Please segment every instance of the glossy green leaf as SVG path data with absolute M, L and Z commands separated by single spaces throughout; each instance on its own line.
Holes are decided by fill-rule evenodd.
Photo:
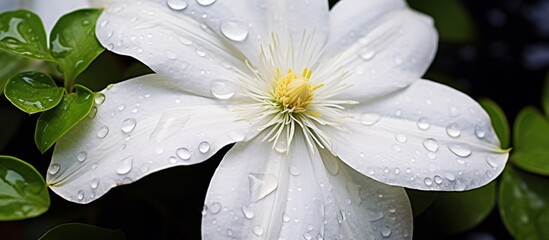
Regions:
M 479 102 L 484 109 L 486 110 L 490 117 L 492 125 L 501 143 L 501 147 L 505 149 L 510 147 L 510 127 L 504 112 L 497 103 L 490 99 L 480 99 Z
M 4 50 L 11 53 L 30 58 L 42 60 L 52 60 L 47 45 L 47 39 L 43 24 L 39 16 L 27 10 L 19 10 L 15 11 L 11 11 L 0 13 L 0 49 Z
M 68 131 L 72 128 L 85 117 L 87 116 L 93 106 L 94 94 L 88 89 L 80 85 L 75 85 L 76 92 L 65 95 L 61 103 L 52 110 L 42 113 L 37 122 L 35 134 L 35 142 L 39 150 L 43 153 L 47 150 Z
M 515 120 L 514 133 L 514 148 L 510 159 L 515 164 L 525 170 L 539 174 L 549 175 L 549 123 L 546 117 L 536 109 L 531 107 L 527 107 L 520 112 Z
M 418 10 L 432 17 L 439 34 L 441 40 L 453 42 L 471 42 L 475 40 L 475 28 L 471 16 L 461 1 L 449 0 L 438 0 L 434 1 L 416 0 L 408 0 L 409 5 L 413 8 Z
M 126 239 L 124 232 L 121 230 L 115 230 L 103 228 L 98 227 L 90 225 L 77 223 L 67 223 L 55 227 L 46 232 L 44 235 L 39 238 L 39 240 L 72 240 L 76 239 L 83 240 L 95 240 L 99 239 L 104 240 L 122 240 Z
M 79 74 L 87 68 L 90 64 L 104 49 L 97 40 L 95 34 L 95 24 L 102 10 L 96 9 L 82 9 L 65 15 L 57 22 L 52 31 L 50 37 L 50 45 L 51 53 L 55 60 L 59 63 L 64 74 L 65 81 L 65 85 L 71 88 L 74 81 Z
M 29 65 L 29 59 L 17 56 L 4 51 L 0 51 L 0 67 L 0 82 L 0 95 L 3 94 L 4 86 L 8 79 L 24 69 Z
M 547 187 L 549 186 L 549 178 L 527 173 L 511 167 L 507 167 L 504 171 L 499 193 L 499 210 L 504 223 L 509 232 L 517 239 L 528 240 L 546 239 L 549 234 L 549 192 Z
M 31 114 L 46 111 L 55 107 L 61 100 L 63 96 L 64 90 L 63 88 L 57 86 L 54 80 L 49 75 L 39 72 L 25 72 L 23 73 L 19 73 L 8 80 L 4 88 L 5 95 L 8 100 L 18 108 L 27 113 Z
M 416 217 L 418 216 L 422 213 L 430 206 L 436 197 L 437 193 L 438 192 L 430 191 L 423 191 L 411 189 L 405 189 L 409 197 L 413 212 L 415 218 Z
M 29 164 L 16 158 L 8 156 L 0 156 L 0 220 L 4 221 L 9 220 L 17 220 L 35 217 L 47 211 L 50 205 L 50 199 L 45 181 L 41 175 Z
M 472 228 L 482 222 L 487 217 L 494 207 L 496 195 L 496 182 L 492 182 L 487 185 L 480 188 L 464 192 L 442 192 L 438 193 L 436 198 L 431 206 L 434 217 L 438 230 L 446 234 L 452 234 L 459 233 Z
M 546 116 L 548 116 L 549 118 L 549 73 L 548 71 L 544 86 L 542 98 L 542 105 L 544 109 Z

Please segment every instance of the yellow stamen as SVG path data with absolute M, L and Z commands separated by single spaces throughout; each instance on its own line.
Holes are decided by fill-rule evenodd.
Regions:
M 315 90 L 323 86 L 322 84 L 314 86 L 312 86 L 309 80 L 312 74 L 312 70 L 307 68 L 304 69 L 300 77 L 290 68 L 288 70 L 286 75 L 281 77 L 280 69 L 276 68 L 275 90 L 274 95 L 276 103 L 282 108 L 291 112 L 302 112 L 306 111 L 307 106 L 312 102 Z

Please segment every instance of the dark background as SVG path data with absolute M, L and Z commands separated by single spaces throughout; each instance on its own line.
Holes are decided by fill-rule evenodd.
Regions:
M 511 124 L 520 109 L 528 105 L 540 106 L 542 88 L 549 64 L 549 0 L 464 0 L 459 2 L 463 4 L 473 22 L 475 35 L 474 41 L 460 42 L 441 40 L 436 58 L 426 77 L 441 81 L 465 92 L 476 99 L 485 97 L 493 100 L 502 107 Z M 36 239 L 49 229 L 59 224 L 69 222 L 78 222 L 91 224 L 107 228 L 121 228 L 129 239 L 199 239 L 202 207 L 208 185 L 215 169 L 224 154 L 231 146 L 228 146 L 208 161 L 194 166 L 173 168 L 153 174 L 133 184 L 113 189 L 108 194 L 88 205 L 81 205 L 68 202 L 50 191 L 52 204 L 50 210 L 38 218 L 21 221 L 0 222 L 0 239 Z M 51 155 L 51 150 L 42 155 L 34 145 L 33 138 L 37 115 L 29 116 L 17 110 L 2 96 L 0 102 L 2 118 L 8 116 L 21 119 L 18 126 L 2 126 L 1 134 L 13 134 L 11 141 L 0 150 L 0 155 L 10 155 L 23 159 L 36 167 L 38 171 L 45 174 Z M 433 229 L 433 218 L 428 210 L 415 219 L 414 239 L 477 239 L 486 240 L 511 238 L 501 223 L 496 207 L 487 219 L 478 226 L 462 234 L 451 236 L 445 236 Z M 99 58 L 116 62 L 115 66 L 125 70 L 135 62 L 131 59 L 106 53 Z M 333 4 L 337 1 L 329 1 Z

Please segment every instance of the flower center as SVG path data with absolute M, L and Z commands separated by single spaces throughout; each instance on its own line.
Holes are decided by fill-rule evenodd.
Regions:
M 290 68 L 285 76 L 281 76 L 279 69 L 277 67 L 274 85 L 275 87 L 274 94 L 275 102 L 283 112 L 284 111 L 299 113 L 306 111 L 308 105 L 312 102 L 314 95 L 314 91 L 322 86 L 322 84 L 313 87 L 309 80 L 312 74 L 312 69 L 305 68 L 300 77 Z

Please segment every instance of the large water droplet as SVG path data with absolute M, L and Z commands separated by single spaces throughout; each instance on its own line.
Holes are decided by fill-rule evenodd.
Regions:
M 122 123 L 121 131 L 125 133 L 129 133 L 133 131 L 135 128 L 137 123 L 136 119 L 132 118 L 126 118 Z
M 248 219 L 252 219 L 255 215 L 255 212 L 253 210 L 252 205 L 244 205 L 242 208 L 242 212 L 244 216 Z
M 231 98 L 235 95 L 236 91 L 237 88 L 235 84 L 229 81 L 225 80 L 216 80 L 211 83 L 210 89 L 213 96 L 217 98 L 222 100 L 226 100 Z
M 82 151 L 78 153 L 77 158 L 78 161 L 81 162 L 85 161 L 87 158 L 87 152 L 83 151 Z
M 252 231 L 255 235 L 259 236 L 263 235 L 264 231 L 262 227 L 261 226 L 257 226 L 257 225 L 253 227 Z
M 183 160 L 186 160 L 190 159 L 191 156 L 191 152 L 186 148 L 178 148 L 176 151 L 176 155 Z
M 235 41 L 239 42 L 245 40 L 247 37 L 249 32 L 247 24 L 241 22 L 233 21 L 223 21 L 220 25 L 220 30 L 223 35 L 229 39 Z
M 380 231 L 382 236 L 382 237 L 386 238 L 390 237 L 391 233 L 392 233 L 392 229 L 388 226 L 386 225 L 382 227 Z
M 199 144 L 198 148 L 201 153 L 207 153 L 210 149 L 210 144 L 208 142 L 204 141 Z
M 188 7 L 188 2 L 185 0 L 167 0 L 167 6 L 173 10 L 179 11 L 183 10 Z
M 100 181 L 100 179 L 96 178 L 92 180 L 91 184 L 91 188 L 93 189 L 97 189 L 99 185 Z
M 48 173 L 52 175 L 54 175 L 58 173 L 60 169 L 60 165 L 56 163 L 52 164 L 51 164 L 48 169 Z
M 471 155 L 472 153 L 471 147 L 467 144 L 463 143 L 450 143 L 449 145 L 448 143 L 448 148 L 451 152 L 460 157 L 467 157 Z
M 264 174 L 254 173 L 250 173 L 248 176 L 249 184 L 249 188 L 251 199 L 254 201 L 258 201 L 262 199 L 275 190 L 278 186 L 278 178 L 273 174 L 268 173 Z
M 210 205 L 209 209 L 211 213 L 216 214 L 220 212 L 222 207 L 221 203 L 217 202 L 215 202 Z
M 104 103 L 104 102 L 106 98 L 104 94 L 100 93 L 96 93 L 94 99 L 94 100 L 97 105 L 101 105 L 100 104 Z
M 451 123 L 453 124 L 449 124 L 446 128 L 446 131 L 449 136 L 455 138 L 459 137 L 461 134 L 461 129 L 459 127 L 456 123 Z
M 425 148 L 426 149 L 431 152 L 437 152 L 439 147 L 439 146 L 436 140 L 432 138 L 429 138 L 423 141 L 423 145 Z
M 417 123 L 417 127 L 422 130 L 426 130 L 430 127 L 430 123 L 429 123 L 428 119 L 424 118 L 420 118 Z
M 479 126 L 475 126 L 475 135 L 479 138 L 481 139 L 485 137 L 486 136 L 486 132 L 484 128 L 485 127 Z
M 104 138 L 108 135 L 109 131 L 109 128 L 107 126 L 103 126 L 101 127 L 100 127 L 96 135 L 99 138 Z
M 122 175 L 128 174 L 132 169 L 133 165 L 134 156 L 129 156 L 121 160 L 120 164 L 116 170 L 116 173 Z
M 374 124 L 378 122 L 381 118 L 381 117 L 379 114 L 375 113 L 364 113 L 360 118 L 360 122 L 365 125 L 369 126 Z

